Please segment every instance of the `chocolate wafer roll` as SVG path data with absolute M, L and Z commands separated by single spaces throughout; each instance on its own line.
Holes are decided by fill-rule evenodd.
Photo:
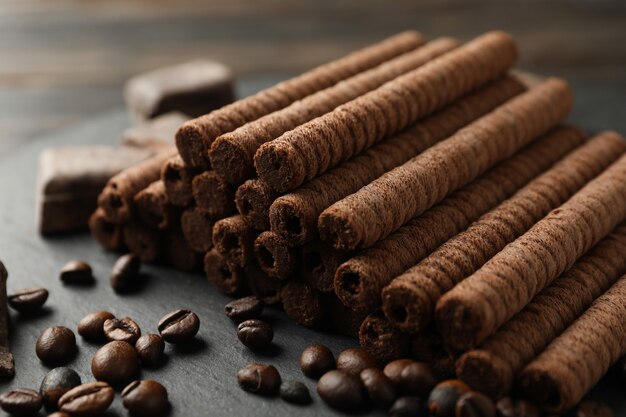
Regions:
M 479 348 L 463 354 L 456 363 L 457 376 L 473 388 L 496 398 L 506 395 L 512 388 L 515 375 L 557 336 L 587 309 L 592 302 L 609 288 L 626 270 L 626 223 L 623 222 L 612 232 L 550 285 L 541 292 L 519 313 L 506 323 L 493 335 L 484 341 Z
M 133 222 L 123 225 L 123 234 L 124 242 L 130 252 L 136 254 L 143 262 L 155 262 L 162 252 L 163 246 L 163 242 L 161 234 L 157 231 L 137 222 Z
M 476 272 L 461 282 L 438 301 L 436 309 L 437 324 L 446 344 L 458 349 L 467 349 L 476 346 L 519 311 L 540 291 L 571 266 L 575 261 L 626 217 L 626 155 L 621 158 L 562 205 L 533 226 L 529 231 L 510 244 L 486 263 Z M 608 131 L 605 135 L 619 135 Z
M 368 148 L 377 142 L 397 132 L 413 123 L 419 118 L 438 110 L 467 93 L 497 78 L 514 64 L 517 54 L 516 46 L 510 35 L 500 32 L 490 32 L 458 48 L 347 103 L 324 115 L 304 124 L 261 146 L 255 155 L 254 162 L 259 177 L 279 192 L 291 190 Z
M 253 179 L 247 181 L 237 188 L 235 195 L 235 202 L 239 213 L 243 216 L 245 221 L 252 227 L 259 231 L 270 229 L 269 213 L 270 207 L 278 195 L 265 183 L 257 179 Z
M 568 114 L 572 106 L 571 91 L 565 82 L 557 79 L 551 79 L 515 98 L 458 132 L 447 140 L 433 146 L 408 162 L 387 173 L 358 191 L 329 207 L 319 216 L 318 226 L 322 239 L 341 249 L 351 249 L 367 247 L 393 232 L 413 217 L 419 215 L 449 194 L 475 178 L 500 161 L 510 156 L 537 137 L 550 129 Z
M 458 130 L 524 90 L 522 84 L 513 77 L 506 76 L 493 82 L 476 92 L 470 94 L 430 117 L 413 125 L 397 135 L 378 144 L 359 155 L 314 179 L 304 184 L 299 188 L 285 195 L 278 197 L 273 192 L 271 195 L 269 214 L 272 229 L 292 245 L 303 244 L 312 240 L 317 236 L 317 221 L 319 216 L 327 207 L 361 188 L 390 170 L 402 164 L 437 142 L 448 137 Z
M 442 339 L 432 326 L 417 334 L 411 335 L 410 348 L 410 354 L 416 361 L 425 362 L 431 365 L 440 378 L 451 378 L 455 377 L 455 361 L 458 354 L 448 351 L 444 345 Z
M 279 84 L 205 115 L 187 122 L 177 131 L 176 144 L 180 154 L 187 165 L 204 169 L 210 168 L 208 152 L 211 145 L 217 137 L 260 117 L 285 107 L 294 102 L 315 92 L 331 86 L 340 81 L 418 47 L 426 42 L 421 35 L 413 31 L 406 31 L 352 53 L 344 57 L 320 66 Z
M 394 279 L 382 292 L 383 310 L 393 325 L 406 332 L 417 333 L 430 323 L 436 303 L 442 295 L 475 271 L 508 244 L 524 233 L 549 212 L 562 204 L 587 183 L 626 152 L 626 141 L 614 135 L 599 135 L 567 156 L 558 164 L 531 182 L 506 201 L 484 215 L 467 229 L 445 243 L 419 263 Z M 562 128 L 561 134 L 583 137 L 583 133 L 576 128 Z
M 284 283 L 271 277 L 260 268 L 256 262 L 251 262 L 242 269 L 245 277 L 245 281 L 247 288 L 267 305 L 276 305 L 280 303 L 280 291 Z
M 94 239 L 107 251 L 118 251 L 122 250 L 124 246 L 122 226 L 108 221 L 102 208 L 98 208 L 90 217 L 88 222 L 91 233 Z
M 170 204 L 166 191 L 164 183 L 161 179 L 154 182 L 134 196 L 134 202 L 139 220 L 147 226 L 151 228 L 165 230 L 177 225 L 180 218 L 180 213 L 178 209 Z
M 191 183 L 193 178 L 198 174 L 198 170 L 189 167 L 185 164 L 179 154 L 165 161 L 161 169 L 161 178 L 164 183 L 165 190 L 170 203 L 177 206 L 186 207 L 191 203 L 193 198 L 192 193 L 192 188 Z
M 235 193 L 235 188 L 221 180 L 214 171 L 207 171 L 196 176 L 192 182 L 192 193 L 197 207 L 205 211 L 210 216 L 216 219 L 222 218 L 229 215 L 235 211 L 234 197 Z
M 160 178 L 161 167 L 164 162 L 175 154 L 176 150 L 168 146 L 167 150 L 162 151 L 138 164 L 131 167 L 121 172 L 110 179 L 98 198 L 98 204 L 103 210 L 107 220 L 113 223 L 121 224 L 130 220 L 134 214 L 134 202 L 133 197 L 140 191 L 144 189 L 153 182 Z
M 585 394 L 592 388 L 607 371 L 626 351 L 626 276 L 623 276 L 606 292 L 595 300 L 591 306 L 569 327 L 546 348 L 538 357 L 525 367 L 519 376 L 519 390 L 523 396 L 542 406 L 544 410 L 553 413 L 562 413 L 580 401 Z
M 299 324 L 305 326 L 310 327 L 319 324 L 325 316 L 327 308 L 324 298 L 321 293 L 312 288 L 309 284 L 296 280 L 290 280 L 281 288 L 280 296 L 283 307 L 287 316 Z
M 184 211 L 180 219 L 182 232 L 185 239 L 189 245 L 194 251 L 202 253 L 209 251 L 213 246 L 212 234 L 213 234 L 214 221 L 210 215 L 205 211 L 197 207 L 191 207 Z
M 402 358 L 407 356 L 409 352 L 410 340 L 409 335 L 403 333 L 393 327 L 380 310 L 377 310 L 366 317 L 361 324 L 358 335 L 360 345 L 383 363 L 386 363 L 396 359 Z
M 258 235 L 254 243 L 254 252 L 258 263 L 261 269 L 271 277 L 280 280 L 285 280 L 292 276 L 297 271 L 300 264 L 301 248 L 288 246 L 278 235 L 270 231 L 265 231 Z
M 359 73 L 328 88 L 317 92 L 293 103 L 289 106 L 248 123 L 231 132 L 223 134 L 214 141 L 209 152 L 212 168 L 229 183 L 240 184 L 255 175 L 253 160 L 255 152 L 261 145 L 278 137 L 282 134 L 330 111 L 340 105 L 356 98 L 409 71 L 413 70 L 429 61 L 450 51 L 458 46 L 458 42 L 448 38 L 442 38 L 433 41 L 418 49 L 408 52 L 369 70 Z
M 176 229 L 169 232 L 165 238 L 164 251 L 165 257 L 167 264 L 181 271 L 191 271 L 196 269 L 200 263 L 202 256 L 191 248 L 179 229 Z
M 227 262 L 226 258 L 220 254 L 214 249 L 212 249 L 205 254 L 203 261 L 205 274 L 209 282 L 213 285 L 220 291 L 226 294 L 235 294 L 243 290 L 246 284 L 245 275 L 242 269 Z
M 464 188 L 458 191 L 422 215 L 412 220 L 395 232 L 372 247 L 362 251 L 341 265 L 337 270 L 334 284 L 336 293 L 343 302 L 352 308 L 371 311 L 380 305 L 381 290 L 395 277 L 417 263 L 450 238 L 463 230 L 483 214 L 499 204 L 582 142 L 580 135 L 561 135 L 558 130 L 534 143 L 508 160 L 504 161 L 487 173 Z
M 318 240 L 305 245 L 302 249 L 302 254 L 301 273 L 305 280 L 315 289 L 322 292 L 332 292 L 334 288 L 333 283 L 334 276 L 337 269 L 344 261 L 350 257 L 350 252 L 337 250 L 325 243 Z
M 214 224 L 212 238 L 214 247 L 221 254 L 232 264 L 242 267 L 254 259 L 254 242 L 257 236 L 257 232 L 248 226 L 240 214 L 219 220 Z

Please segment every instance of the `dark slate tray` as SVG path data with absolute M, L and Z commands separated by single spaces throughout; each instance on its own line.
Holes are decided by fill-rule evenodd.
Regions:
M 103 252 L 87 234 L 47 239 L 41 238 L 36 232 L 35 209 L 35 181 L 38 154 L 47 147 L 71 144 L 115 144 L 129 121 L 121 109 L 97 117 L 71 129 L 28 141 L 17 147 L 0 146 L 0 256 L 10 273 L 8 290 L 26 287 L 42 286 L 49 289 L 50 297 L 42 314 L 35 317 L 25 317 L 11 312 L 13 321 L 12 346 L 16 362 L 16 376 L 12 381 L 0 383 L 0 391 L 21 387 L 38 388 L 48 368 L 39 362 L 34 352 L 35 341 L 42 329 L 54 325 L 63 325 L 75 329 L 78 321 L 88 312 L 105 309 L 119 316 L 128 315 L 136 320 L 145 332 L 155 332 L 158 319 L 166 312 L 179 307 L 193 309 L 202 320 L 197 344 L 183 349 L 170 346 L 166 347 L 167 361 L 159 370 L 142 370 L 141 377 L 160 380 L 169 390 L 172 407 L 170 416 L 210 415 L 215 416 L 258 416 L 263 415 L 288 416 L 339 415 L 323 404 L 315 392 L 315 383 L 301 375 L 298 364 L 299 353 L 310 343 L 319 342 L 327 344 L 335 353 L 357 344 L 355 340 L 321 333 L 295 325 L 280 312 L 271 310 L 268 315 L 275 325 L 277 350 L 268 356 L 253 354 L 238 342 L 234 326 L 223 314 L 223 307 L 229 298 L 215 291 L 201 274 L 187 274 L 162 267 L 144 266 L 149 279 L 142 291 L 126 296 L 115 295 L 108 284 L 108 275 L 117 255 Z M 237 369 L 251 361 L 269 362 L 276 365 L 285 379 L 303 380 L 313 392 L 314 402 L 309 408 L 290 405 L 278 399 L 264 398 L 245 393 L 238 388 L 235 376 Z M 591 131 L 609 127 L 626 133 L 625 98 L 615 91 L 578 86 L 577 93 L 579 106 L 572 119 Z M 65 262 L 75 258 L 87 260 L 93 267 L 97 282 L 92 288 L 66 287 L 58 281 L 58 271 Z M 626 415 L 626 399 L 623 394 L 623 386 L 613 381 L 604 381 L 594 390 L 593 397 L 605 400 L 616 408 L 616 415 Z M 78 337 L 79 353 L 69 365 L 79 372 L 84 381 L 91 381 L 90 361 L 98 346 L 86 343 Z M 118 396 L 108 415 L 126 415 Z M 370 415 L 384 415 L 379 411 Z

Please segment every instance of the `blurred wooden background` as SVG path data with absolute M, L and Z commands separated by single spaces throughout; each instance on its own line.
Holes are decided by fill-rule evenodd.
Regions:
M 192 1 L 185 0 L 0 0 L 0 140 L 17 140 L 71 124 L 121 104 L 121 85 L 130 75 L 149 69 L 200 57 L 214 58 L 230 65 L 241 80 L 271 80 L 301 71 L 404 29 L 414 28 L 431 37 L 447 35 L 468 39 L 490 29 L 505 29 L 516 36 L 521 50 L 520 68 L 542 73 L 562 76 L 580 84 L 623 96 L 626 91 L 626 0 L 479 1 L 461 0 L 223 0 Z

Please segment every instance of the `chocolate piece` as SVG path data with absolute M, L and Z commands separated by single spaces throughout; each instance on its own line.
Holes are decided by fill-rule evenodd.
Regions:
M 241 215 L 235 215 L 218 221 L 214 224 L 212 238 L 215 249 L 226 258 L 228 262 L 243 267 L 254 258 L 254 243 L 257 233 L 246 224 Z
M 131 252 L 139 256 L 140 259 L 145 262 L 152 262 L 156 261 L 160 254 L 162 249 L 162 238 L 158 231 L 149 228 L 139 223 L 127 223 L 123 229 L 123 235 L 125 244 Z
M 107 220 L 113 223 L 118 224 L 124 223 L 132 219 L 135 214 L 134 197 L 137 193 L 149 186 L 152 182 L 157 181 L 160 177 L 161 165 L 175 153 L 175 149 L 168 148 L 143 161 L 142 162 L 124 170 L 110 179 L 98 197 L 98 204 L 104 211 Z
M 286 315 L 300 325 L 310 327 L 319 324 L 326 314 L 326 304 L 321 294 L 306 283 L 301 281 L 291 280 L 281 289 L 280 296 Z
M 166 193 L 164 183 L 161 179 L 152 183 L 146 188 L 138 193 L 134 197 L 134 202 L 138 217 L 146 226 L 155 229 L 169 229 L 177 225 L 180 217 L 179 210 L 170 204 Z
M 461 356 L 456 364 L 456 371 L 459 377 L 470 386 L 495 398 L 503 397 L 512 388 L 514 376 L 558 335 L 588 308 L 590 304 L 613 284 L 626 270 L 626 223 L 622 222 L 617 228 L 557 279 L 540 293 L 518 314 L 506 323 L 493 335 L 482 343 L 478 349 L 472 350 Z
M 274 192 L 264 191 L 263 198 L 244 196 L 252 208 L 253 215 L 256 219 L 259 213 L 265 214 L 265 204 L 271 204 L 269 215 L 272 229 L 292 245 L 308 243 L 317 236 L 317 223 L 319 215 L 330 205 L 356 191 L 390 170 L 402 164 L 440 140 L 447 138 L 459 129 L 523 91 L 522 85 L 513 78 L 508 76 L 498 80 L 450 105 L 434 115 L 409 127 L 398 134 L 378 144 L 331 170 L 304 184 L 299 188 L 278 198 Z M 240 187 L 237 194 L 243 191 L 248 183 L 259 183 L 264 184 L 264 190 L 272 188 L 259 180 L 250 180 Z M 238 201 L 238 209 L 242 211 Z
M 300 265 L 300 252 L 301 248 L 294 248 L 290 247 L 277 235 L 273 232 L 267 231 L 260 234 L 256 239 L 254 243 L 254 252 L 259 266 L 271 277 L 276 279 L 285 280 L 292 276 L 298 269 Z
M 39 232 L 45 235 L 82 230 L 87 228 L 89 217 L 97 207 L 98 196 L 109 179 L 123 170 L 136 164 L 152 155 L 154 151 L 149 149 L 117 148 L 102 146 L 81 146 L 56 148 L 44 150 L 39 159 L 38 188 Z
M 360 327 L 358 335 L 360 345 L 377 358 L 380 362 L 385 363 L 398 358 L 406 357 L 409 351 L 409 336 L 392 327 L 390 323 L 384 316 L 381 311 L 376 311 L 367 316 L 363 321 Z
M 261 146 L 256 153 L 254 161 L 258 176 L 278 192 L 286 192 L 313 178 L 415 122 L 419 118 L 438 110 L 476 88 L 497 78 L 514 64 L 517 54 L 515 43 L 509 35 L 501 32 L 490 32 L 385 84 L 378 88 L 284 134 L 277 139 Z
M 352 308 L 368 311 L 372 311 L 381 303 L 380 292 L 393 278 L 421 260 L 450 238 L 463 230 L 484 213 L 499 204 L 574 148 L 582 143 L 583 137 L 579 135 L 567 135 L 559 134 L 560 129 L 537 141 L 508 160 L 502 162 L 491 170 L 464 188 L 458 191 L 422 215 L 412 220 L 395 232 L 372 247 L 361 252 L 341 265 L 336 272 L 335 290 L 340 299 Z
M 203 210 L 197 207 L 192 207 L 184 211 L 181 217 L 181 229 L 184 237 L 188 244 L 194 251 L 202 253 L 209 251 L 213 247 L 212 232 L 214 222 L 209 214 Z
M 196 269 L 200 265 L 202 257 L 199 253 L 193 250 L 187 242 L 181 231 L 176 229 L 169 232 L 165 237 L 164 250 L 165 258 L 168 264 L 179 270 L 186 271 L 191 271 Z
M 0 261 L 0 378 L 5 379 L 12 378 L 15 372 L 13 355 L 10 350 L 10 345 L 8 336 L 9 318 L 7 303 L 7 295 L 6 284 L 8 277 L 8 273 L 2 261 Z
M 245 221 L 252 227 L 259 231 L 269 229 L 270 225 L 269 214 L 270 207 L 278 195 L 265 183 L 257 179 L 252 179 L 247 181 L 238 187 L 235 194 L 235 201 L 238 212 L 243 216 Z
M 124 146 L 159 149 L 161 147 L 175 145 L 175 135 L 178 129 L 185 121 L 189 120 L 189 117 L 179 112 L 170 112 L 157 117 L 153 119 L 131 127 L 125 130 L 122 135 L 121 144 Z
M 197 117 L 232 102 L 234 98 L 233 78 L 230 69 L 219 62 L 208 60 L 197 60 L 150 71 L 137 75 L 128 80 L 124 88 L 124 97 L 131 116 L 137 121 L 141 121 L 155 117 L 168 112 L 178 111 L 193 117 Z
M 109 222 L 106 218 L 105 212 L 102 208 L 98 208 L 90 217 L 88 221 L 89 227 L 94 238 L 106 251 L 121 251 L 124 247 L 122 226 Z
M 593 387 L 619 357 L 626 352 L 626 277 L 622 277 L 605 293 L 596 299 L 590 307 L 569 327 L 546 348 L 538 357 L 525 367 L 519 376 L 519 388 L 522 396 L 542 406 L 545 411 L 556 413 L 562 413 L 580 401 L 586 392 Z
M 192 187 L 192 181 L 194 177 L 198 172 L 197 170 L 187 167 L 178 154 L 165 161 L 161 169 L 161 179 L 163 180 L 167 197 L 171 204 L 178 206 L 185 207 L 189 205 L 193 200 Z
M 305 245 L 302 249 L 302 256 L 301 271 L 303 276 L 312 287 L 323 292 L 332 292 L 334 289 L 333 282 L 336 270 L 340 265 L 350 257 L 350 253 L 345 251 L 336 250 L 327 244 L 318 240 Z
M 458 46 L 458 42 L 448 38 L 442 38 L 433 41 L 417 49 L 401 55 L 367 71 L 361 72 L 334 85 L 310 95 L 282 109 L 263 116 L 217 138 L 213 143 L 209 152 L 211 165 L 218 175 L 230 184 L 240 184 L 254 176 L 254 154 L 261 145 L 304 123 L 331 111 L 336 107 L 379 87 L 385 83 L 420 66 Z
M 235 211 L 235 206 L 234 199 L 235 191 L 234 187 L 226 183 L 221 179 L 217 175 L 214 171 L 206 171 L 194 178 L 192 182 L 192 189 L 193 199 L 195 200 L 196 206 L 207 212 L 211 216 L 217 219 L 225 217 L 231 214 Z
M 242 290 L 245 284 L 245 277 L 242 269 L 228 263 L 225 258 L 214 249 L 212 249 L 205 254 L 204 261 L 204 268 L 205 274 L 211 284 L 213 284 L 217 289 L 226 294 L 234 294 Z
M 352 53 L 344 57 L 315 68 L 300 75 L 208 114 L 185 123 L 176 135 L 176 143 L 180 154 L 187 165 L 205 169 L 210 167 L 208 152 L 211 145 L 216 138 L 262 116 L 283 108 L 304 97 L 334 84 L 341 80 L 368 69 L 417 47 L 425 42 L 421 35 L 412 31 L 406 31 Z
M 555 125 L 568 114 L 572 106 L 571 91 L 565 82 L 557 79 L 550 79 L 539 86 L 512 99 L 484 117 L 466 127 L 447 140 L 435 145 L 416 157 L 382 176 L 353 194 L 327 208 L 319 217 L 318 226 L 322 239 L 331 242 L 336 248 L 347 249 L 367 247 L 396 230 L 410 219 L 420 214 L 500 161 L 510 156 Z
M 567 156 L 552 168 L 531 182 L 506 201 L 484 215 L 467 229 L 445 243 L 418 264 L 394 279 L 382 292 L 383 310 L 393 325 L 404 331 L 411 333 L 419 332 L 431 321 L 436 303 L 442 295 L 475 271 L 508 244 L 523 234 L 552 210 L 561 205 L 586 184 L 626 152 L 626 141 L 613 135 L 599 135 Z M 564 129 L 560 134 L 583 136 L 582 132 L 575 129 Z
M 565 203 L 538 222 L 526 233 L 505 248 L 469 277 L 464 280 L 440 299 L 436 308 L 437 325 L 447 345 L 460 349 L 466 349 L 477 345 L 523 308 L 536 294 L 548 285 L 564 271 L 573 265 L 575 261 L 626 217 L 626 183 L 622 180 L 626 174 L 626 155 L 622 157 Z M 615 133 L 607 132 L 603 134 L 619 136 Z

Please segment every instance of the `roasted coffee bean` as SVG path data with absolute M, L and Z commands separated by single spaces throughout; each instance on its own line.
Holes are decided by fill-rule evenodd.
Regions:
M 72 359 L 76 352 L 76 341 L 74 333 L 68 328 L 60 326 L 54 326 L 44 330 L 38 338 L 36 342 L 36 354 L 43 363 L 50 364 L 62 364 Z
M 110 286 L 117 292 L 126 292 L 135 288 L 138 283 L 139 272 L 141 264 L 140 258 L 134 254 L 127 254 L 120 257 L 116 262 L 112 270 L 110 278 Z
M 79 260 L 69 262 L 63 266 L 60 273 L 60 277 L 61 281 L 67 284 L 89 284 L 93 283 L 94 279 L 92 273 L 92 269 L 90 265 L 83 261 Z
M 112 313 L 105 311 L 100 311 L 98 312 L 90 313 L 82 319 L 80 321 L 77 328 L 78 334 L 87 340 L 97 342 L 103 341 L 107 340 L 103 328 L 105 320 L 116 318 Z
M 251 319 L 243 322 L 238 325 L 237 334 L 238 338 L 244 345 L 253 350 L 260 350 L 268 347 L 272 342 L 274 334 L 271 325 L 261 320 L 255 319 Z
M 21 416 L 27 416 L 37 414 L 43 404 L 43 400 L 40 394 L 32 389 L 18 388 L 4 393 L 0 395 L 0 407 L 10 415 Z
M 360 348 L 349 348 L 340 353 L 337 358 L 336 365 L 337 369 L 346 371 L 355 375 L 358 376 L 362 370 L 369 368 L 378 368 L 380 363 L 368 352 L 364 349 Z
M 258 318 L 262 313 L 264 306 L 264 302 L 256 296 L 248 296 L 229 302 L 225 307 L 225 313 L 227 317 L 236 322 L 239 322 L 251 319 Z
M 238 383 L 242 389 L 249 392 L 269 396 L 274 395 L 278 392 L 281 381 L 280 374 L 274 366 L 261 364 L 251 363 L 238 371 L 237 376 Z
M 313 344 L 306 348 L 302 353 L 300 357 L 300 366 L 303 373 L 307 376 L 313 378 L 318 378 L 327 372 L 335 368 L 335 359 L 329 348 L 320 344 Z
M 377 405 L 388 406 L 396 400 L 397 396 L 397 392 L 395 387 L 391 381 L 383 372 L 383 371 L 377 368 L 366 368 L 360 374 L 360 378 L 363 385 L 368 394 L 369 398 Z
M 99 381 L 80 385 L 65 393 L 59 400 L 58 404 L 60 411 L 68 413 L 73 416 L 98 416 L 104 412 L 110 405 L 114 398 L 114 391 L 110 385 L 104 382 Z
M 583 401 L 577 406 L 576 411 L 576 417 L 614 417 L 614 413 L 611 407 L 606 404 L 601 402 L 589 401 Z
M 171 312 L 162 317 L 158 324 L 158 330 L 163 339 L 169 343 L 187 343 L 193 340 L 199 329 L 200 323 L 198 316 L 189 310 L 180 309 Z
M 429 411 L 424 402 L 419 397 L 409 396 L 401 397 L 396 400 L 388 411 L 390 417 L 430 417 Z
M 387 364 L 383 371 L 387 377 L 391 380 L 397 389 L 400 395 L 407 396 L 415 396 L 426 399 L 430 392 L 437 383 L 437 379 L 435 373 L 429 365 L 425 363 L 419 362 L 409 359 L 398 359 Z
M 155 366 L 159 364 L 162 358 L 164 352 L 165 344 L 161 336 L 154 334 L 147 334 L 140 337 L 135 344 L 135 350 L 140 361 L 144 364 L 150 366 Z
M 153 417 L 164 415 L 168 408 L 168 393 L 164 386 L 158 382 L 153 380 L 132 381 L 121 393 L 123 406 L 128 410 L 130 414 L 137 416 L 149 417 Z
M 433 417 L 454 417 L 457 400 L 464 394 L 471 390 L 466 384 L 459 380 L 446 380 L 436 385 L 428 397 L 428 408 Z
M 367 402 L 367 396 L 365 391 L 358 376 L 352 373 L 341 370 L 331 370 L 322 376 L 317 383 L 317 391 L 320 397 L 330 406 L 336 409 L 344 411 L 358 411 L 362 409 Z
M 114 318 L 105 320 L 102 328 L 107 339 L 111 341 L 123 341 L 133 345 L 138 340 L 141 335 L 141 330 L 138 324 L 127 316 L 121 319 Z
M 72 369 L 65 367 L 57 367 L 48 372 L 42 381 L 39 392 L 47 409 L 56 411 L 58 402 L 61 396 L 71 389 L 81 384 L 82 382 L 80 377 L 77 372 Z
M 302 382 L 298 381 L 285 381 L 280 384 L 279 394 L 282 399 L 288 402 L 296 404 L 305 405 L 310 404 L 312 401 L 308 388 Z
M 506 397 L 499 400 L 496 404 L 497 417 L 541 417 L 541 414 L 538 408 L 533 404 L 524 400 L 514 400 L 510 397 Z
M 68 413 L 60 411 L 56 411 L 48 415 L 47 417 L 73 417 Z
M 8 296 L 7 299 L 8 305 L 18 312 L 25 313 L 31 313 L 41 308 L 47 300 L 49 294 L 47 290 L 43 288 L 27 288 L 18 290 Z
M 138 358 L 134 348 L 126 342 L 120 341 L 113 341 L 105 345 L 96 352 L 92 360 L 91 367 L 92 373 L 97 380 L 106 382 L 112 385 L 118 385 L 129 381 L 135 378 L 139 369 L 138 362 Z
M 477 391 L 470 391 L 460 396 L 455 405 L 456 410 L 455 417 L 496 417 L 496 412 L 495 405 L 489 397 Z

